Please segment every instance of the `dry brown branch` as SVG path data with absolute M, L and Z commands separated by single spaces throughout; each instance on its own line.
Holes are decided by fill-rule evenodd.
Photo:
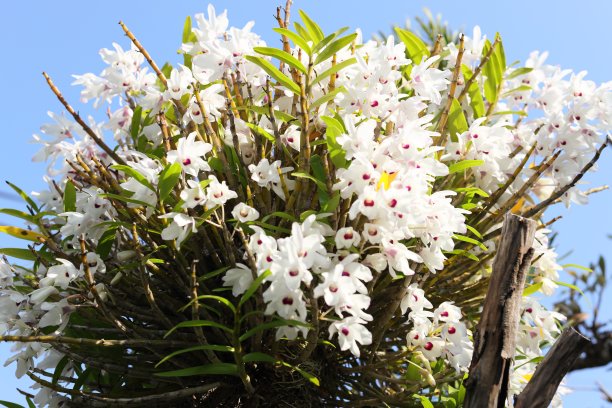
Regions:
M 549 406 L 563 377 L 570 371 L 574 362 L 579 356 L 586 345 L 590 343 L 588 339 L 571 327 L 565 329 L 557 340 L 544 359 L 538 366 L 532 378 L 518 397 L 515 402 L 515 408 L 545 408 Z
M 527 273 L 533 254 L 532 246 L 537 225 L 535 221 L 527 219 L 511 214 L 506 214 L 497 254 L 494 260 L 492 274 L 483 309 L 481 320 L 474 334 L 474 352 L 468 378 L 465 382 L 466 392 L 465 407 L 503 407 L 507 395 L 510 369 L 515 351 L 515 342 L 520 316 L 521 299 Z

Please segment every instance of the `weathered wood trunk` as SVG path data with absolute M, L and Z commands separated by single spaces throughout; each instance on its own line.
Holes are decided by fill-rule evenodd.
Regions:
M 515 352 L 515 343 L 520 317 L 521 301 L 527 273 L 533 256 L 532 246 L 537 222 L 508 213 L 504 219 L 501 238 L 493 264 L 492 273 L 482 313 L 482 318 L 474 334 L 474 352 L 469 371 L 469 377 L 465 380 L 466 394 L 464 404 L 465 408 L 503 408 L 508 400 L 508 390 L 510 370 Z M 538 367 L 534 375 L 523 391 L 516 399 L 515 408 L 544 408 L 548 406 L 561 382 L 589 340 L 571 328 L 567 328 Z
M 492 273 L 482 313 L 482 318 L 474 334 L 474 352 L 469 372 L 469 376 L 465 383 L 466 391 L 465 408 L 492 407 L 504 407 L 507 396 L 510 369 L 515 351 L 515 342 L 520 316 L 521 299 L 527 273 L 533 254 L 532 246 L 536 229 L 536 222 L 516 215 L 506 214 L 502 230 L 502 235 L 493 264 Z
M 548 407 L 560 383 L 566 374 L 568 373 L 581 352 L 590 341 L 571 327 L 566 328 L 546 355 L 544 359 L 538 366 L 533 376 L 525 388 L 517 398 L 515 402 L 515 408 L 544 408 Z

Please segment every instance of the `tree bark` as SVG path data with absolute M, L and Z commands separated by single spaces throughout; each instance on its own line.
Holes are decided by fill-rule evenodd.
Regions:
M 497 253 L 493 262 L 493 268 L 480 322 L 474 334 L 474 352 L 469 371 L 469 376 L 465 383 L 466 395 L 464 403 L 466 408 L 503 407 L 507 396 L 510 368 L 515 351 L 515 342 L 520 316 L 521 299 L 527 273 L 533 254 L 532 246 L 537 222 L 508 213 L 505 217 Z
M 563 377 L 571 370 L 572 366 L 582 351 L 591 341 L 569 326 L 563 332 L 549 351 L 544 359 L 538 366 L 533 376 L 522 392 L 517 398 L 515 404 L 515 408 L 544 408 L 548 407 Z

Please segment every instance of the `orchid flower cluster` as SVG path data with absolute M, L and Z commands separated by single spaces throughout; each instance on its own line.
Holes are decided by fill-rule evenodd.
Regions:
M 128 50 L 117 44 L 99 53 L 107 66 L 100 74 L 76 75 L 74 84 L 81 86 L 81 101 L 108 111 L 106 121 L 80 117 L 47 76 L 47 81 L 71 116 L 53 114 L 34 141 L 43 145 L 35 160 L 48 160 L 47 190 L 24 196 L 29 212 L 11 212 L 28 223 L 28 229 L 5 226 L 3 231 L 34 242 L 28 249 L 2 249 L 3 254 L 30 262 L 0 261 L 0 327 L 5 339 L 15 341 L 17 376 L 28 375 L 37 383 L 36 405 L 58 407 L 65 401 L 86 404 L 122 400 L 151 401 L 167 406 L 188 400 L 194 407 L 240 401 L 259 392 L 273 404 L 278 398 L 345 403 L 367 399 L 391 406 L 421 399 L 459 398 L 461 382 L 473 356 L 472 333 L 486 289 L 503 215 L 509 211 L 540 221 L 527 291 L 553 295 L 562 269 L 549 245 L 543 211 L 556 202 L 584 204 L 590 192 L 578 189 L 578 182 L 599 158 L 612 124 L 612 83 L 597 85 L 578 74 L 545 64 L 546 54 L 533 53 L 523 67 L 507 66 L 499 34 L 492 43 L 475 27 L 473 36 L 427 45 L 415 34 L 402 28 L 382 42 L 367 41 L 359 31 L 347 34 L 345 28 L 327 36 L 303 11 L 294 31 L 277 11 L 282 49 L 269 47 L 248 25 L 230 28 L 226 11 L 218 15 L 211 5 L 206 13 L 187 20 L 180 49 L 184 63 L 160 67 L 125 25 L 121 25 L 133 44 Z M 521 324 L 511 391 L 518 394 L 535 368 L 534 358 L 553 342 L 565 317 L 544 307 L 528 295 Z

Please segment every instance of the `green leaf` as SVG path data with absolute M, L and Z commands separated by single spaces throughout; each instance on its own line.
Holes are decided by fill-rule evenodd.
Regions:
M 464 160 L 451 164 L 449 167 L 449 172 L 450 174 L 462 172 L 470 168 L 480 166 L 484 164 L 484 160 Z
M 477 80 L 473 81 L 468 89 L 468 94 L 470 98 L 470 105 L 472 108 L 474 115 L 474 119 L 479 118 L 484 116 L 486 112 L 483 98 L 481 90 Z M 464 78 L 465 82 L 469 81 L 473 75 L 472 71 L 466 65 L 462 65 L 462 71 Z
M 58 384 L 58 382 L 61 376 L 64 369 L 70 361 L 70 359 L 68 356 L 64 356 L 58 363 L 55 368 L 54 371 L 52 378 L 52 384 Z
M 311 104 L 311 108 L 316 108 L 321 105 L 334 99 L 335 99 L 336 95 L 341 92 L 346 92 L 346 88 L 344 87 L 338 87 L 331 91 L 320 97 Z
M 277 232 L 290 234 L 291 233 L 290 229 L 285 228 L 259 221 L 252 221 L 251 224 L 256 225 L 261 227 L 268 232 L 272 231 L 273 232 Z
M 76 189 L 73 183 L 69 180 L 67 180 L 64 191 L 63 195 L 64 209 L 65 212 L 72 212 L 76 211 Z
M 180 377 L 202 375 L 230 375 L 234 376 L 238 375 L 238 368 L 236 364 L 228 363 L 215 363 L 193 367 L 171 371 L 154 374 L 157 376 L 166 377 Z
M 107 258 L 111 250 L 116 238 L 116 234 L 117 226 L 111 227 L 106 230 L 102 235 L 99 240 L 95 250 L 98 255 L 103 259 Z
M 357 33 L 354 33 L 340 38 L 332 42 L 319 53 L 315 59 L 315 64 L 319 64 L 325 61 L 344 48 L 353 42 L 357 36 Z
M 207 273 L 201 276 L 198 280 L 200 282 L 205 280 L 210 279 L 221 274 L 225 272 L 231 268 L 230 266 L 226 266 Z
M 260 352 L 254 352 L 244 355 L 242 359 L 244 363 L 259 362 L 266 362 L 273 363 L 277 360 L 276 359 L 268 354 Z
M 508 80 L 515 78 L 519 76 L 524 75 L 533 71 L 533 68 L 525 67 L 520 67 L 522 68 L 518 68 L 512 71 L 506 78 Z
M 127 165 L 122 165 L 116 164 L 111 166 L 111 168 L 120 171 L 133 178 L 141 184 L 153 191 L 155 191 L 155 187 L 149 182 L 147 178 L 137 171 L 131 167 Z
M 183 29 L 182 38 L 182 42 L 185 43 L 195 42 L 197 41 L 197 37 L 195 35 L 192 30 L 192 23 L 191 18 L 192 17 L 188 16 L 185 21 Z
M 93 371 L 93 369 L 91 368 L 86 368 L 83 372 L 79 374 L 77 380 L 74 382 L 72 390 L 78 390 L 83 386 L 90 376 L 90 375 Z
M 544 358 L 544 356 L 538 356 L 531 359 L 520 364 L 515 366 L 514 369 L 517 369 L 527 364 L 533 363 L 537 364 L 541 362 Z
M 46 240 L 45 236 L 39 233 L 30 230 L 12 226 L 0 226 L 0 233 L 5 233 L 12 236 L 16 238 L 22 239 L 34 242 L 40 242 Z
M 454 239 L 468 243 L 470 243 L 479 247 L 485 251 L 488 249 L 486 246 L 479 241 L 459 234 L 452 235 L 453 239 Z
M 475 208 L 479 206 L 479 204 L 477 203 L 464 203 L 466 204 L 462 204 L 461 207 L 463 209 L 470 211 Z
M 262 68 L 265 72 L 282 85 L 289 90 L 298 96 L 300 93 L 300 87 L 291 79 L 284 74 L 274 66 L 268 61 L 262 58 L 254 56 L 245 56 L 246 59 Z
M 421 404 L 423 408 L 434 408 L 434 406 L 427 397 L 426 397 L 422 395 L 414 394 L 414 396 L 420 399 Z
M 463 250 L 454 250 L 450 251 L 446 251 L 446 253 L 452 254 L 454 255 L 463 256 L 474 261 L 478 262 L 480 259 L 475 255 L 467 251 Z
M 337 119 L 327 116 L 322 116 L 321 119 L 327 124 L 326 135 L 326 140 L 329 154 L 333 164 L 338 168 L 346 168 L 347 166 L 346 153 L 337 141 L 336 138 L 345 133 L 344 126 Z
M 453 99 L 449 113 L 448 120 L 448 130 L 452 141 L 457 142 L 457 135 L 462 133 L 468 130 L 468 125 L 462 108 L 459 102 L 455 99 Z
M 294 27 L 299 36 L 302 38 L 306 41 L 311 43 L 315 43 L 315 41 L 310 35 L 306 28 L 297 22 L 294 22 Z
M 307 72 L 306 67 L 296 58 L 292 55 L 282 50 L 276 48 L 268 47 L 254 47 L 253 50 L 258 53 L 264 55 L 273 57 L 278 59 L 284 62 L 290 66 L 306 74 Z
M 312 48 L 313 54 L 317 53 L 326 46 L 332 41 L 347 30 L 348 30 L 349 27 L 344 27 L 340 29 L 333 33 L 328 35 L 322 40 Z
M 345 130 L 343 125 L 340 121 L 335 118 L 328 116 L 322 116 L 321 118 L 325 123 L 327 127 L 326 133 L 330 134 L 330 137 L 333 137 L 335 143 L 335 138 L 345 133 Z
M 28 408 L 36 408 L 36 406 L 32 400 L 30 396 L 26 396 L 26 401 L 28 405 Z
M 528 91 L 532 90 L 532 87 L 527 85 L 522 85 L 518 87 L 517 87 L 503 93 L 501 97 L 505 97 L 511 95 L 512 93 L 519 92 Z
M 182 166 L 177 162 L 167 166 L 160 174 L 158 186 L 159 190 L 159 198 L 162 202 L 169 197 L 170 194 L 179 180 L 182 173 Z
M 323 161 L 320 155 L 316 154 L 311 156 L 310 164 L 313 174 L 316 180 L 322 181 L 326 180 L 327 176 L 324 168 Z M 329 193 L 327 189 L 327 185 L 323 182 L 322 184 L 317 183 L 319 201 L 322 207 L 329 201 L 330 197 Z
M 7 209 L 0 209 L 0 213 L 25 220 L 32 223 L 36 223 L 36 217 L 22 211 L 11 209 L 5 208 Z
M 312 82 L 312 86 L 316 84 L 328 77 L 335 74 L 345 68 L 357 62 L 356 58 L 354 57 L 336 64 L 324 71 L 320 74 L 316 76 Z
M 141 106 L 137 106 L 134 111 L 133 114 L 130 127 L 130 132 L 132 139 L 132 140 L 136 141 L 140 132 L 140 127 L 142 115 L 142 108 Z
M 178 350 L 166 356 L 154 366 L 157 367 L 176 356 L 187 353 L 197 351 L 212 351 L 227 352 L 232 353 L 235 351 L 234 347 L 222 345 L 200 345 L 184 349 Z
M 517 111 L 507 110 L 505 111 L 498 111 L 493 113 L 492 115 L 513 115 L 526 116 L 529 114 L 525 111 Z
M 467 229 L 471 232 L 477 237 L 480 239 L 482 239 L 482 234 L 479 233 L 475 228 L 470 226 L 466 224 Z
M 425 58 L 430 56 L 429 50 L 425 43 L 415 34 L 410 31 L 403 29 L 399 27 L 395 27 L 395 31 L 399 39 L 405 44 L 407 53 L 409 57 L 413 62 L 414 64 L 418 64 Z
M 39 212 L 40 210 L 38 206 L 36 204 L 25 192 L 15 185 L 9 182 L 10 181 L 4 181 L 28 204 L 35 212 Z
M 275 217 L 281 218 L 294 222 L 298 219 L 294 216 L 285 212 L 282 212 L 278 211 L 267 215 L 262 218 L 262 222 L 267 222 L 270 218 Z
M 535 293 L 542 287 L 543 283 L 544 282 L 540 282 L 530 285 L 524 289 L 522 296 L 529 296 Z
M 98 195 L 101 197 L 106 198 L 110 198 L 118 200 L 124 202 L 135 204 L 141 206 L 149 207 L 153 208 L 155 207 L 150 204 L 145 202 L 120 195 L 109 193 L 103 193 Z
M 252 111 L 258 114 L 270 116 L 270 112 L 268 106 L 259 106 L 249 105 L 251 106 L 238 107 L 238 110 L 243 110 Z M 296 120 L 296 118 L 289 114 L 285 112 L 278 110 L 272 110 L 276 120 L 277 119 L 281 121 L 288 123 Z
M 248 127 L 254 132 L 264 137 L 272 142 L 275 142 L 275 137 L 271 134 L 259 126 L 248 122 L 244 122 L 244 124 Z
M 236 309 L 234 305 L 227 299 L 220 296 L 212 295 L 202 295 L 197 297 L 198 300 L 205 300 L 209 299 L 211 300 L 215 300 L 221 303 L 230 309 L 234 314 L 236 313 Z M 195 301 L 196 300 L 191 300 L 188 304 L 182 307 L 179 311 L 183 311 L 188 307 L 192 305 Z
M 577 264 L 569 263 L 565 264 L 560 266 L 565 269 L 572 268 L 581 270 L 589 273 L 593 272 L 593 269 Z
M 303 322 L 296 320 L 291 320 L 278 318 L 270 322 L 261 324 L 254 328 L 249 330 L 243 334 L 238 338 L 241 343 L 255 334 L 262 331 L 280 327 L 285 326 L 298 326 L 309 327 L 311 326 Z
M 486 63 L 483 68 L 483 72 L 486 77 L 484 88 L 486 99 L 491 103 L 496 103 L 506 67 L 505 56 L 503 46 L 498 32 L 495 38 L 500 40 L 499 41 L 495 49 Z M 491 42 L 487 40 L 483 49 L 483 56 L 488 53 L 492 46 Z
M 234 332 L 228 327 L 216 322 L 207 320 L 190 320 L 188 321 L 184 321 L 178 324 L 169 330 L 164 336 L 165 339 L 167 337 L 176 330 L 180 328 L 206 327 L 212 327 L 224 330 L 230 333 Z
M 324 35 L 319 25 L 312 20 L 303 10 L 299 10 L 299 13 L 307 31 L 310 36 L 315 44 L 315 45 L 324 39 Z
M 331 213 L 335 211 L 338 207 L 340 202 L 341 197 L 339 191 L 334 191 L 334 192 L 330 199 L 325 202 L 322 202 L 321 207 L 321 211 L 324 213 Z
M 312 49 L 308 44 L 306 40 L 305 40 L 296 33 L 285 28 L 273 28 L 273 31 L 285 36 L 309 55 L 313 54 L 312 53 Z
M 17 248 L 0 248 L 0 254 L 2 254 L 11 257 L 28 261 L 34 261 L 37 259 L 35 255 L 31 251 L 27 249 Z
M 253 295 L 261 285 L 266 278 L 271 274 L 271 270 L 265 270 L 262 274 L 257 277 L 251 284 L 247 290 L 242 296 L 237 307 L 241 308 Z
M 320 180 L 317 179 L 311 175 L 307 173 L 301 172 L 295 172 L 291 174 L 291 175 L 298 178 L 303 178 L 308 179 L 312 181 L 316 184 L 319 189 L 321 189 L 325 190 L 326 186 L 324 182 Z
M 466 193 L 467 196 L 471 196 L 478 195 L 486 198 L 490 195 L 481 189 L 476 187 L 466 187 L 464 188 L 457 188 L 453 191 Z
M 25 407 L 19 404 L 6 401 L 2 400 L 0 400 L 0 405 L 5 407 L 8 408 L 25 408 Z
M 584 296 L 584 294 L 582 290 L 578 287 L 572 284 L 560 281 L 554 281 L 557 285 L 566 287 L 570 289 L 578 292 L 582 295 Z
M 279 361 L 279 363 L 287 367 L 291 368 L 295 370 L 306 379 L 317 387 L 320 386 L 320 382 L 318 378 L 312 374 L 307 372 L 304 370 L 298 367 L 282 361 Z

